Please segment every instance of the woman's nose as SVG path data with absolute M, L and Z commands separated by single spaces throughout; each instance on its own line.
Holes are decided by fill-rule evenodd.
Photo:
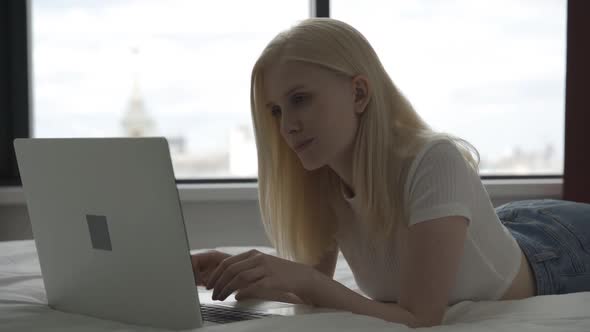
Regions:
M 281 125 L 283 132 L 289 134 L 296 133 L 302 130 L 302 128 L 301 121 L 295 117 L 289 116 L 291 117 L 284 116 L 281 120 Z

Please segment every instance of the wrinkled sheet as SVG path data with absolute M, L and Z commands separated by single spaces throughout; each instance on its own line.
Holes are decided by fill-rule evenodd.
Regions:
M 0 331 L 165 331 L 165 330 L 127 324 L 57 311 L 48 307 L 34 240 L 0 242 Z M 562 295 L 540 296 L 523 300 L 494 302 L 479 302 L 463 301 L 449 308 L 445 317 L 445 325 L 420 329 L 431 331 L 520 331 L 590 331 L 590 292 Z M 410 329 L 400 324 L 387 322 L 380 319 L 344 312 L 321 312 L 296 316 L 268 318 L 200 328 L 193 331 L 300 331 L 304 330 L 341 331 L 405 331 Z M 350 288 L 360 293 L 352 275 L 343 257 L 339 255 L 335 279 Z M 262 247 L 222 247 L 215 249 L 234 254 L 253 248 L 269 253 L 273 253 L 272 248 Z

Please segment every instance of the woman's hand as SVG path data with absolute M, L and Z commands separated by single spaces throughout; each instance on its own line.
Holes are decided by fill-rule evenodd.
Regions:
M 219 265 L 224 259 L 231 257 L 231 255 L 214 250 L 204 252 L 191 255 L 191 260 L 197 286 L 205 286 L 211 274 Z
M 206 285 L 208 289 L 214 288 L 212 299 L 217 300 L 224 300 L 235 291 L 239 291 L 237 299 L 243 298 L 251 294 L 266 294 L 286 296 L 290 293 L 296 295 L 292 300 L 304 299 L 304 295 L 313 277 L 314 269 L 310 266 L 262 253 L 256 250 L 252 250 L 224 259 L 210 276 Z

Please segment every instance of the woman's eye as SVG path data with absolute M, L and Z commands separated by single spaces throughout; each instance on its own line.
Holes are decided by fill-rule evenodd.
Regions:
M 281 109 L 279 107 L 275 106 L 273 108 L 272 106 L 271 113 L 273 117 L 279 117 L 277 116 L 281 115 Z

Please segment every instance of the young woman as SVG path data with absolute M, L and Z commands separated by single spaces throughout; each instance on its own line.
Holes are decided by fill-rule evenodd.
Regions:
M 265 230 L 280 257 L 263 254 L 254 250 L 233 256 L 213 251 L 192 256 L 197 283 L 214 289 L 213 299 L 223 300 L 235 291 L 237 299 L 252 297 L 340 309 L 417 327 L 441 325 L 447 306 L 465 300 L 504 300 L 590 290 L 590 205 L 558 200 L 537 200 L 517 201 L 494 208 L 478 174 L 479 154 L 470 144 L 449 134 L 433 131 L 420 117 L 391 80 L 368 42 L 354 27 L 334 19 L 315 18 L 305 20 L 274 38 L 264 50 L 253 68 L 251 80 L 251 108 L 258 154 L 260 207 Z M 343 253 L 365 298 L 332 279 L 339 250 Z

